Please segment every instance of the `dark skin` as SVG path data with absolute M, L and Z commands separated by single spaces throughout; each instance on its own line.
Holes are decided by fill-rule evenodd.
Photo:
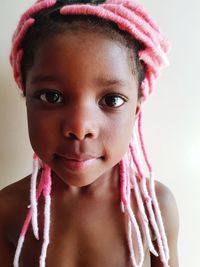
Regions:
M 48 248 L 47 261 L 47 267 L 121 267 L 130 266 L 125 227 L 124 216 L 120 209 L 119 172 L 118 163 L 127 150 L 135 120 L 140 109 L 140 102 L 138 98 L 138 88 L 137 77 L 133 74 L 127 50 L 121 43 L 112 40 L 100 33 L 80 32 L 73 33 L 69 31 L 66 35 L 57 35 L 52 39 L 42 43 L 36 53 L 34 63 L 28 72 L 26 83 L 26 100 L 30 140 L 33 148 L 39 157 L 51 167 L 53 184 L 52 191 L 50 244 Z M 19 235 L 29 203 L 29 193 L 30 175 L 16 183 L 7 187 L 0 192 L 0 261 L 3 267 L 11 267 Z M 168 239 L 171 258 L 169 263 L 171 267 L 178 267 L 177 252 L 178 219 L 176 203 L 169 189 L 156 181 L 156 191 L 165 226 Z M 43 197 L 39 202 L 39 209 L 40 241 L 35 240 L 30 226 L 21 255 L 21 266 L 37 267 L 42 244 L 43 218 Z M 159 267 L 163 266 L 160 259 L 151 255 L 144 241 L 145 256 L 143 267 Z M 139 222 L 138 211 L 134 195 L 132 193 L 132 208 Z

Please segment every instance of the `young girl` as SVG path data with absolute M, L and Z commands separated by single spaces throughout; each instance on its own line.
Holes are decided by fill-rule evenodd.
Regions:
M 11 63 L 16 81 L 25 96 L 26 101 L 30 141 L 34 151 L 33 168 L 32 174 L 14 184 L 7 187 L 0 192 L 0 262 L 3 267 L 17 266 L 24 267 L 126 267 L 130 266 L 139 267 L 174 267 L 178 267 L 177 251 L 178 218 L 176 204 L 171 192 L 162 184 L 154 180 L 153 171 L 146 154 L 141 131 L 142 105 L 154 88 L 154 81 L 158 77 L 160 68 L 167 64 L 168 43 L 142 7 L 132 0 L 42 0 L 36 2 L 21 18 L 12 40 Z M 144 175 L 147 166 L 148 178 Z

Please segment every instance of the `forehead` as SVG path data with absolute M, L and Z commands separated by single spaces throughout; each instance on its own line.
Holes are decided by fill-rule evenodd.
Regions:
M 34 80 L 39 76 L 44 75 L 53 75 L 58 78 L 62 78 L 64 77 L 70 81 L 70 79 L 76 77 L 77 80 L 91 80 L 106 76 L 114 79 L 118 78 L 125 81 L 133 81 L 135 78 L 132 73 L 132 68 L 131 70 L 129 55 L 126 47 L 119 42 L 108 37 L 100 33 L 91 32 L 84 32 L 70 31 L 70 30 L 64 33 L 55 35 L 41 42 L 36 51 L 34 57 L 34 62 L 27 75 L 27 81 Z

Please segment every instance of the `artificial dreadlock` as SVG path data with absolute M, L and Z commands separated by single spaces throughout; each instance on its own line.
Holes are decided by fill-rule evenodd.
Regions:
M 22 15 L 12 40 L 12 49 L 10 57 L 11 64 L 13 68 L 14 77 L 19 87 L 24 91 L 24 85 L 23 70 L 22 66 L 25 59 L 22 43 L 29 31 L 37 22 L 37 14 L 44 10 L 49 10 L 55 7 L 58 11 L 60 16 L 80 15 L 89 16 L 94 16 L 113 23 L 117 26 L 119 30 L 129 34 L 133 38 L 142 44 L 143 48 L 137 51 L 137 57 L 145 67 L 145 74 L 139 85 L 140 94 L 144 102 L 154 89 L 155 85 L 155 80 L 159 75 L 160 69 L 168 64 L 166 54 L 169 49 L 169 43 L 162 35 L 158 27 L 152 20 L 143 8 L 133 0 L 45 0 L 38 0 L 35 4 Z M 141 221 L 143 234 L 147 241 L 149 249 L 155 256 L 159 255 L 164 267 L 169 267 L 168 263 L 169 259 L 169 251 L 161 214 L 158 203 L 155 191 L 154 178 L 154 173 L 146 152 L 144 144 L 141 125 L 142 117 L 142 111 L 140 111 L 127 152 L 119 163 L 120 169 L 120 184 L 121 204 L 122 210 L 125 214 L 127 219 L 127 238 L 129 247 L 132 266 L 137 267 L 141 267 L 144 260 L 144 252 L 142 240 L 142 235 L 137 221 L 131 207 L 131 190 L 134 191 L 137 203 Z M 34 154 L 33 163 L 33 169 L 31 181 L 30 208 L 22 229 L 19 239 L 14 260 L 14 267 L 18 267 L 21 250 L 24 242 L 25 236 L 31 220 L 34 236 L 39 240 L 37 214 L 37 203 L 42 193 L 45 199 L 43 243 L 39 266 L 45 267 L 45 263 L 48 245 L 49 243 L 51 191 L 51 170 L 49 166 L 41 161 L 36 154 Z M 154 248 L 150 233 L 150 223 L 154 232 L 158 246 L 158 251 Z M 135 233 L 138 247 L 139 257 L 136 256 L 136 252 L 133 247 L 132 233 Z M 147 187 L 145 171 L 146 166 L 148 170 L 149 182 L 149 188 Z M 38 171 L 41 167 L 42 174 L 37 188 L 37 181 Z M 146 210 L 149 212 L 147 217 Z

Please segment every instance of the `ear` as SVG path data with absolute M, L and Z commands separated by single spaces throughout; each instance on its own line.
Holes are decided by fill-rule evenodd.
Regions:
M 140 112 L 141 108 L 141 100 L 139 99 L 137 103 L 135 114 L 136 116 L 136 120 Z

